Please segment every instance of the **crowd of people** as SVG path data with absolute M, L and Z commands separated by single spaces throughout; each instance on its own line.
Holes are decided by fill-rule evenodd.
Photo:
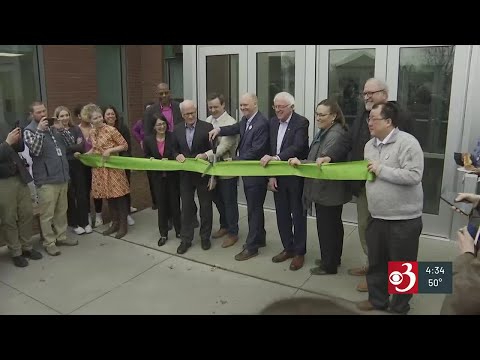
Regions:
M 237 121 L 227 113 L 223 94 L 210 94 L 207 100 L 210 116 L 203 121 L 197 118 L 197 104 L 187 99 L 180 103 L 173 100 L 168 84 L 160 83 L 155 90 L 159 101 L 145 104 L 143 117 L 134 124 L 131 132 L 147 158 L 175 160 L 182 163 L 189 158 L 217 161 L 256 160 L 263 168 L 276 161 L 283 161 L 294 167 L 306 163 L 315 163 L 320 167 L 326 164 L 367 159 L 369 171 L 376 175 L 373 182 L 311 179 L 294 176 L 242 176 L 248 215 L 248 230 L 242 250 L 234 259 L 242 262 L 258 255 L 261 248 L 267 246 L 263 205 L 268 190 L 274 194 L 277 224 L 283 250 L 272 258 L 274 264 L 290 260 L 289 270 L 296 271 L 304 266 L 307 236 L 307 211 L 314 204 L 320 255 L 310 273 L 317 276 L 334 275 L 341 264 L 344 234 L 342 207 L 355 196 L 358 215 L 358 231 L 365 258 L 358 268 L 349 269 L 349 274 L 364 277 L 357 287 L 357 291 L 368 291 L 368 300 L 356 304 L 360 311 L 383 310 L 401 314 L 408 313 L 411 295 L 388 295 L 388 261 L 416 260 L 422 226 L 423 191 L 421 183 L 424 169 L 423 152 L 417 139 L 412 135 L 413 118 L 396 103 L 388 100 L 388 86 L 381 80 L 373 78 L 366 81 L 363 92 L 365 107 L 349 130 L 341 108 L 335 99 L 324 99 L 317 104 L 314 117 L 318 130 L 311 143 L 308 134 L 309 120 L 295 111 L 295 97 L 287 92 L 276 93 L 272 105 L 276 115 L 269 120 L 259 111 L 257 96 L 249 92 L 240 97 L 241 118 Z M 59 245 L 75 246 L 79 241 L 67 236 L 67 225 L 78 235 L 91 233 L 93 228 L 102 224 L 102 201 L 108 206 L 111 222 L 103 234 L 123 238 L 133 224 L 129 170 L 84 166 L 79 159 L 80 154 L 97 154 L 106 159 L 113 155 L 131 156 L 131 137 L 116 108 L 111 105 L 101 108 L 95 103 L 76 108 L 73 114 L 65 106 L 58 106 L 50 119 L 45 104 L 35 101 L 30 107 L 31 121 L 24 127 L 15 127 L 0 146 L 0 226 L 16 266 L 28 266 L 28 259 L 39 260 L 43 255 L 31 247 L 32 203 L 28 184 L 33 180 L 38 201 L 42 244 L 48 255 L 60 255 Z M 158 213 L 159 247 L 169 241 L 169 231 L 173 230 L 180 242 L 176 252 L 183 255 L 194 243 L 194 228 L 199 227 L 200 244 L 203 251 L 211 248 L 211 239 L 223 238 L 222 247 L 230 247 L 239 240 L 238 229 L 239 214 L 237 200 L 238 177 L 222 176 L 215 179 L 187 171 L 147 171 L 153 207 Z M 21 155 L 26 146 L 32 161 L 30 174 Z M 219 214 L 219 228 L 213 232 L 213 203 Z M 194 202 L 196 192 L 199 206 Z

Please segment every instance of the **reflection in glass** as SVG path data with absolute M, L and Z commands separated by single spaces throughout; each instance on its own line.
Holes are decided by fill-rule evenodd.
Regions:
M 374 77 L 375 67 L 375 49 L 344 49 L 340 50 L 329 50 L 329 57 L 328 92 L 328 98 L 332 97 L 336 99 L 340 106 L 345 117 L 346 122 L 350 128 L 358 114 L 364 111 L 364 105 L 362 93 L 365 82 L 370 78 Z
M 443 172 L 450 100 L 455 46 L 439 46 L 437 47 L 400 48 L 398 91 L 398 103 L 412 113 L 416 120 L 414 132 L 422 147 L 425 154 L 425 167 L 423 179 L 424 197 L 424 213 L 438 214 Z
M 287 52 L 257 53 L 257 93 L 259 104 L 259 111 L 269 118 L 275 116 L 275 112 L 272 108 L 274 96 L 280 92 L 285 91 L 295 96 L 295 51 Z
M 29 111 L 29 105 L 36 100 L 40 100 L 40 86 L 39 82 L 36 45 L 0 45 L 0 136 L 5 136 L 13 127 L 17 120 L 22 121 L 22 125 L 26 124 Z
M 206 87 L 207 97 L 212 93 L 218 93 L 224 95 L 226 103 L 225 109 L 230 115 L 238 121 L 239 117 L 239 57 L 238 53 L 233 55 L 223 55 L 207 56 L 206 61 Z M 207 104 L 203 104 L 206 108 L 206 113 L 209 114 Z

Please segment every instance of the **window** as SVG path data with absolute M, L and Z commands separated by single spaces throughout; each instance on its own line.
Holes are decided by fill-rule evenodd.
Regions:
M 29 112 L 28 108 L 31 103 L 36 100 L 41 100 L 40 93 L 40 84 L 38 64 L 37 47 L 34 45 L 0 45 L 0 135 L 2 137 L 12 129 L 16 121 L 21 121 L 25 123 Z
M 329 55 L 328 97 L 336 99 L 344 115 L 346 121 L 350 128 L 351 128 L 356 117 L 365 110 L 364 103 L 361 93 L 366 80 L 374 76 L 375 66 L 375 49 L 341 49 L 339 50 L 330 50 Z
M 173 99 L 179 102 L 183 102 L 183 49 L 182 45 L 164 45 L 164 77 L 165 81 L 169 86 L 171 91 L 171 95 Z
M 96 67 L 97 89 L 97 103 L 101 106 L 114 105 L 122 115 L 125 122 L 127 121 L 126 116 L 126 107 L 123 100 L 122 52 L 121 45 L 98 45 L 96 48 Z

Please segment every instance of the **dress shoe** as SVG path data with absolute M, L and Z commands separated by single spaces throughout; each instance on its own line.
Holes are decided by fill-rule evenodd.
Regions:
M 217 239 L 215 238 L 220 238 L 227 234 L 228 232 L 228 230 L 224 228 L 220 228 L 218 231 L 213 234 L 212 233 L 212 238 Z
M 348 269 L 348 274 L 354 276 L 363 276 L 367 275 L 368 269 L 368 267 L 367 266 L 363 266 L 361 267 Z
M 258 251 L 254 251 L 256 252 L 250 250 L 244 249 L 243 251 L 236 255 L 235 256 L 235 260 L 240 261 L 242 261 L 247 260 L 258 255 Z
M 365 301 L 358 302 L 356 305 L 359 310 L 363 311 L 380 310 L 386 310 L 384 309 L 379 309 L 374 306 L 369 300 L 363 300 Z
M 158 209 L 157 205 L 153 205 L 152 208 L 152 210 L 158 210 Z
M 211 244 L 210 239 L 205 239 L 207 240 L 201 240 L 201 246 L 203 250 L 209 250 L 211 248 Z
M 228 234 L 226 239 L 223 242 L 221 246 L 223 247 L 221 248 L 226 248 L 234 245 L 238 240 L 238 235 Z
M 304 263 L 304 256 L 302 255 L 295 255 L 290 265 L 289 269 L 293 271 L 299 270 L 299 269 L 303 267 Z
M 38 260 L 43 258 L 43 255 L 39 252 L 34 249 L 30 249 L 32 250 L 23 250 L 22 252 L 22 256 L 34 260 Z
M 165 244 L 168 239 L 166 236 L 161 236 L 160 239 L 159 239 L 157 244 L 159 247 L 165 245 Z
M 315 265 L 318 266 L 324 266 L 323 263 L 322 259 L 316 259 L 315 261 Z M 341 260 L 337 266 L 338 267 L 342 266 L 341 265 Z
M 178 247 L 177 249 L 177 253 L 180 254 L 184 254 L 188 249 L 188 248 L 192 245 L 186 242 L 182 241 Z
M 360 292 L 368 292 L 368 288 L 366 279 L 362 280 L 356 287 L 356 290 Z
M 276 255 L 272 258 L 272 262 L 277 263 L 283 262 L 286 261 L 286 260 L 294 257 L 294 254 L 286 251 L 285 250 L 280 253 Z
M 328 271 L 321 266 L 320 266 L 310 269 L 310 273 L 313 275 L 326 275 L 337 274 L 337 273 L 336 269 L 334 272 Z

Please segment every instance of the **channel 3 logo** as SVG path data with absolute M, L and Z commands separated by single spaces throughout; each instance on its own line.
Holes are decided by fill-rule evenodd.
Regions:
M 396 262 L 391 260 L 388 264 L 388 294 L 418 294 L 418 263 L 415 261 L 410 262 L 404 261 Z

